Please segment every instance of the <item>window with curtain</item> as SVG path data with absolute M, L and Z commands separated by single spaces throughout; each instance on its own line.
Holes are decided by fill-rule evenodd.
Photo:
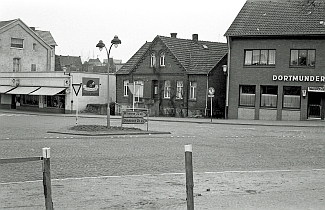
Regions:
M 183 81 L 176 81 L 177 85 L 176 90 L 176 99 L 182 99 L 183 97 Z
M 240 92 L 239 105 L 242 106 L 247 106 L 254 107 L 255 105 L 255 86 L 251 85 L 241 85 L 240 88 Z
M 283 89 L 283 108 L 291 108 L 300 109 L 301 93 L 301 87 L 293 86 L 284 86 Z
M 190 99 L 195 100 L 197 96 L 196 97 L 197 93 L 196 94 L 197 90 L 197 82 L 192 81 L 191 83 L 190 81 Z
M 160 55 L 160 66 L 165 66 L 165 52 L 162 52 Z
M 11 38 L 11 47 L 15 48 L 19 48 L 22 49 L 23 47 L 23 39 L 17 38 Z
M 275 65 L 275 54 L 276 50 L 270 50 L 266 49 L 260 50 L 261 49 L 258 49 L 254 50 L 245 50 L 245 54 L 244 63 L 245 66 L 250 66 L 254 65 L 263 66 L 271 66 Z
M 277 106 L 277 97 L 278 87 L 276 86 L 261 86 L 261 104 L 260 102 L 261 107 L 265 107 L 276 108 Z
M 150 63 L 151 67 L 157 66 L 156 65 L 156 57 L 154 52 L 152 52 L 151 55 Z
M 136 80 L 138 81 L 135 81 L 135 101 L 139 102 L 142 101 L 144 88 L 144 81 L 140 80 Z
M 129 80 L 124 80 L 123 83 L 123 96 L 128 96 L 128 86 Z
M 164 83 L 164 98 L 170 98 L 171 83 L 170 80 L 165 80 Z
M 312 67 L 315 66 L 315 59 L 316 51 L 314 50 L 291 50 L 290 55 L 290 66 L 308 66 Z

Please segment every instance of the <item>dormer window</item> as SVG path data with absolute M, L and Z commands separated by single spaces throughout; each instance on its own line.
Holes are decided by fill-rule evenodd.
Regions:
M 156 65 L 156 57 L 154 52 L 152 53 L 151 54 L 151 67 L 155 67 Z
M 165 54 L 163 51 L 160 55 L 160 66 L 165 66 Z

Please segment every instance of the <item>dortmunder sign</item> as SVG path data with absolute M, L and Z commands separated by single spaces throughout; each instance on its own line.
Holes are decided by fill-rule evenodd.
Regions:
M 273 75 L 272 77 L 273 81 L 277 81 L 292 82 L 325 82 L 325 76 L 304 76 L 286 75 Z

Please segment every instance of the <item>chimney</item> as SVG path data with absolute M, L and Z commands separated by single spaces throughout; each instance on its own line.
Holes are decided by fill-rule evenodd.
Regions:
M 198 34 L 192 34 L 192 40 L 196 42 L 198 42 Z
M 171 33 L 171 37 L 176 38 L 177 38 L 177 33 Z
M 29 27 L 34 31 L 35 31 L 35 27 Z

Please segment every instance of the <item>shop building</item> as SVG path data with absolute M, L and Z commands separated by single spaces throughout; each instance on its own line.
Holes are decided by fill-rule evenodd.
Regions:
M 267 1 L 259 0 L 248 0 L 243 7 L 225 34 L 228 42 L 228 69 L 226 107 L 229 119 L 281 120 L 293 120 L 324 119 L 325 105 L 325 1 L 312 1 L 272 0 Z
M 55 47 L 57 45 L 49 31 L 40 31 L 28 26 L 19 19 L 7 21 L 0 21 L 0 109 L 12 109 L 28 111 L 59 113 L 70 113 L 82 110 L 86 108 L 87 104 L 103 104 L 107 103 L 107 73 L 91 73 L 75 72 L 71 71 L 71 65 L 66 68 L 55 71 Z M 110 73 L 109 77 L 110 83 L 110 101 L 115 101 L 115 75 Z

